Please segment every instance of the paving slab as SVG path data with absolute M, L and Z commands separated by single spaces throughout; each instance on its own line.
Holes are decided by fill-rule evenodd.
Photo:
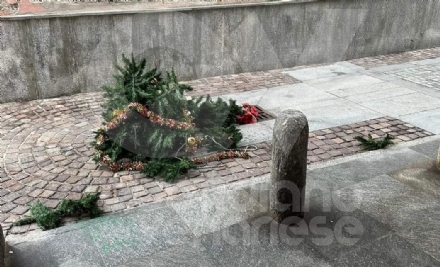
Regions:
M 347 100 L 341 99 L 336 99 L 334 100 L 326 100 L 308 103 L 299 104 L 294 108 L 299 110 L 305 114 L 309 122 L 309 127 L 310 131 L 334 127 L 338 126 L 381 117 L 383 116 L 383 114 Z M 279 108 L 269 110 L 277 114 L 281 111 Z
M 259 202 L 251 198 L 247 192 L 242 190 L 238 190 L 236 191 L 230 191 L 214 193 L 209 195 L 203 194 L 201 196 L 174 202 L 171 205 L 187 226 L 196 236 L 200 236 L 204 234 L 212 232 L 218 229 L 226 227 L 239 222 L 247 218 L 256 216 L 267 211 L 267 208 L 262 206 Z
M 438 261 L 423 251 L 412 245 L 403 239 L 396 235 L 390 235 L 374 241 L 363 247 L 347 251 L 345 255 L 334 261 L 334 266 L 347 267 L 352 267 L 356 266 L 363 267 L 369 266 L 373 267 L 378 266 L 390 267 L 405 266 L 440 266 Z
M 341 64 L 336 63 L 331 65 L 312 68 L 291 71 L 285 72 L 289 75 L 297 79 L 302 81 L 313 80 L 321 78 L 330 77 L 335 77 L 347 74 L 356 72 L 356 68 L 346 66 L 351 63 L 349 63 L 345 66 Z
M 45 266 L 88 267 L 98 267 L 105 266 L 104 261 L 99 250 L 95 245 L 93 240 L 85 232 L 77 231 L 72 232 L 67 232 L 61 235 L 44 238 L 31 239 L 21 243 L 15 244 L 9 244 L 9 249 L 14 253 L 9 255 L 11 267 L 41 267 Z
M 412 244 L 424 250 L 424 251 L 438 260 L 440 259 L 440 207 L 436 207 L 432 208 L 428 208 L 423 210 L 417 210 L 410 216 L 406 216 L 401 222 L 399 229 L 396 229 L 397 234 Z
M 386 99 L 400 96 L 410 94 L 416 93 L 416 91 L 402 87 L 392 84 L 393 86 L 389 88 L 377 90 L 375 90 L 371 92 L 354 94 L 347 97 L 345 98 L 356 103 L 362 104 L 362 103 L 366 102 L 370 102 L 382 99 Z
M 247 102 L 251 104 L 256 104 L 264 108 L 269 110 L 277 108 L 281 110 L 290 108 L 294 108 L 299 104 L 303 103 L 316 102 L 328 99 L 336 99 L 336 97 L 332 95 L 317 89 L 307 84 L 299 83 L 300 84 L 287 85 L 271 88 L 268 90 L 264 90 L 252 91 L 252 93 L 247 92 L 222 96 L 225 99 L 232 99 L 237 100 L 237 103 L 242 103 Z
M 244 103 L 248 103 L 252 105 L 259 105 L 261 102 L 263 97 L 267 94 L 268 90 L 269 89 L 258 89 L 260 90 L 255 90 L 243 92 L 232 94 L 221 95 L 220 97 L 226 101 L 230 99 L 236 100 L 237 105 L 243 104 Z
M 310 171 L 308 175 L 317 176 L 324 180 L 328 180 L 333 187 L 329 189 L 339 189 L 368 180 L 382 174 L 389 174 L 395 171 L 406 167 L 412 164 L 427 160 L 429 158 L 408 148 L 403 148 L 403 149 L 387 151 L 387 153 L 367 153 L 364 157 L 351 161 L 339 164 L 340 165 L 321 168 L 317 168 Z
M 179 267 L 183 266 L 206 267 L 211 267 L 220 266 L 215 260 L 211 258 L 204 247 L 199 245 L 195 242 L 189 242 L 182 245 L 175 246 L 169 249 L 161 251 L 149 256 L 141 257 L 133 261 L 132 261 L 120 266 L 123 267 L 143 267 L 147 266 L 162 267 Z
M 414 64 L 411 63 L 413 62 L 408 62 L 406 63 L 398 64 L 394 64 L 382 66 L 375 67 L 368 69 L 371 71 L 382 72 L 386 72 L 403 70 L 409 68 L 414 68 Z
M 325 267 L 330 267 L 330 265 L 314 251 L 314 249 L 304 242 L 296 242 L 295 237 L 284 235 L 285 231 L 291 233 L 288 229 L 284 229 L 280 230 L 279 225 L 270 221 L 269 217 L 261 217 L 242 222 L 209 234 L 202 237 L 201 241 L 210 255 L 218 261 L 221 266 L 299 266 L 305 266 L 310 267 L 314 266 Z
M 321 90 L 328 91 L 332 91 L 339 90 L 347 88 L 354 88 L 362 86 L 371 86 L 374 84 L 383 83 L 384 81 L 374 77 L 368 75 L 362 74 L 358 74 L 354 75 L 348 75 L 337 77 L 324 78 L 312 80 L 305 82 Z
M 258 123 L 256 124 L 252 124 L 240 125 L 236 128 L 240 129 L 243 135 L 243 139 L 240 141 L 239 145 L 242 146 L 250 145 L 259 143 L 271 140 L 273 136 L 272 129 L 269 124 Z
M 424 142 L 423 143 L 412 146 L 409 148 L 417 152 L 425 155 L 433 159 L 436 159 L 440 145 L 440 138 L 436 138 L 435 140 Z
M 411 188 L 387 175 L 384 174 L 362 182 L 339 190 L 335 192 L 339 200 L 345 203 L 348 203 L 369 214 L 374 218 L 394 229 L 399 229 L 403 226 L 405 221 L 410 221 L 417 215 L 417 211 L 422 210 L 440 207 L 438 199 Z
M 440 108 L 435 108 L 437 109 L 433 109 L 416 113 L 412 114 L 405 115 L 399 116 L 401 119 L 436 134 L 440 134 Z
M 331 90 L 326 91 L 328 92 L 339 97 L 343 97 L 356 96 L 356 95 L 369 93 L 377 91 L 385 90 L 389 90 L 398 87 L 398 85 L 392 83 L 386 82 L 379 82 L 381 83 L 376 83 L 372 84 L 364 85 L 353 87 L 339 88 Z
M 337 196 L 336 191 L 329 180 L 317 175 L 313 171 L 309 171 L 307 179 L 304 222 L 309 228 L 307 235 L 303 236 L 305 238 L 304 242 L 329 260 L 340 258 L 346 251 L 355 249 L 391 233 L 392 229 L 386 225 L 378 221 L 371 216 L 348 203 L 341 201 Z
M 432 110 L 440 107 L 440 99 L 434 98 L 425 94 L 421 93 L 413 93 L 399 96 L 395 96 L 384 99 L 373 100 L 371 101 L 366 101 L 362 103 L 363 106 L 381 113 L 386 114 L 390 116 L 399 117 L 405 115 L 412 114 L 429 110 Z

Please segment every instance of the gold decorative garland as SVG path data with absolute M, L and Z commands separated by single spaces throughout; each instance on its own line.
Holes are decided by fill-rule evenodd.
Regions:
M 149 119 L 152 123 L 167 127 L 169 128 L 183 130 L 187 130 L 195 128 L 195 123 L 181 122 L 171 119 L 165 119 L 151 111 L 149 111 L 146 107 L 139 103 L 131 103 L 123 110 L 117 110 L 114 112 L 115 118 L 114 118 L 106 124 L 107 130 L 115 129 L 120 124 L 127 118 L 128 112 L 134 109 L 142 116 Z
M 126 120 L 130 111 L 134 110 L 144 117 L 148 119 L 153 123 L 162 126 L 174 129 L 184 130 L 195 129 L 195 124 L 191 122 L 192 119 L 188 111 L 184 110 L 184 115 L 187 121 L 188 122 L 182 122 L 171 119 L 165 119 L 151 111 L 149 111 L 146 107 L 139 103 L 134 102 L 129 104 L 124 110 L 115 110 L 113 113 L 114 118 L 106 124 L 106 130 L 111 130 L 117 128 L 125 120 Z M 247 151 L 233 150 L 229 150 L 202 157 L 196 157 L 188 159 L 195 164 L 202 164 L 214 161 L 218 161 L 223 159 L 240 158 L 248 159 L 250 157 Z M 132 171 L 141 171 L 148 163 L 137 161 L 131 161 L 118 163 L 111 160 L 108 155 L 101 157 L 101 163 L 108 165 L 113 172 L 117 172 L 121 170 Z M 202 140 L 199 138 L 190 136 L 187 141 L 188 146 L 187 151 L 195 152 Z M 100 144 L 105 141 L 105 138 L 102 134 L 97 137 L 97 143 Z
M 202 164 L 207 163 L 213 161 L 217 161 L 225 159 L 238 158 L 242 158 L 247 159 L 251 157 L 247 151 L 233 150 L 229 150 L 227 151 L 220 152 L 204 157 L 198 157 L 192 158 L 189 160 L 196 164 Z

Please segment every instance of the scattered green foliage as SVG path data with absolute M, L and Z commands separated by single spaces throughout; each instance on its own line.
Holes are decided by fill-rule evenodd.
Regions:
M 63 199 L 57 208 L 58 209 L 53 210 L 46 206 L 38 200 L 35 204 L 31 206 L 30 210 L 31 216 L 22 218 L 13 224 L 17 226 L 29 224 L 36 222 L 38 226 L 44 230 L 52 229 L 58 227 L 63 217 L 80 216 L 83 214 L 88 214 L 92 219 L 99 216 L 104 212 L 98 208 L 97 202 L 99 199 L 99 193 L 94 193 L 85 195 L 79 200 L 73 200 Z
M 373 139 L 371 135 L 369 134 L 367 139 L 361 136 L 356 136 L 355 139 L 360 142 L 364 149 L 365 150 L 370 150 L 368 151 L 374 150 L 383 149 L 392 144 L 393 144 L 392 140 L 395 138 L 387 134 L 383 139 L 379 140 L 377 140 Z
M 195 169 L 198 167 L 194 163 L 186 159 L 158 159 L 149 161 L 141 171 L 143 173 L 150 177 L 159 176 L 163 178 L 167 182 L 171 182 L 175 180 L 181 173 L 185 173 L 191 169 Z

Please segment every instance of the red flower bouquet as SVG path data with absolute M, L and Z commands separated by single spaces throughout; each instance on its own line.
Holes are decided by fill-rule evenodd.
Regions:
M 243 113 L 242 115 L 238 115 L 236 116 L 238 124 L 247 124 L 256 123 L 257 121 L 258 111 L 255 107 L 250 105 L 247 103 L 243 103 Z

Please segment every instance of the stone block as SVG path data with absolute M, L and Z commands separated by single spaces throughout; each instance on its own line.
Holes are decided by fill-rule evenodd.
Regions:
M 271 175 L 271 181 L 272 185 L 271 192 L 271 200 L 270 207 L 272 216 L 277 222 L 281 222 L 290 217 L 303 217 L 303 208 L 305 196 L 306 175 L 307 167 L 307 150 L 309 130 L 307 119 L 304 114 L 299 111 L 293 110 L 285 110 L 277 117 L 274 128 L 273 135 L 273 144 L 272 157 L 273 161 Z

